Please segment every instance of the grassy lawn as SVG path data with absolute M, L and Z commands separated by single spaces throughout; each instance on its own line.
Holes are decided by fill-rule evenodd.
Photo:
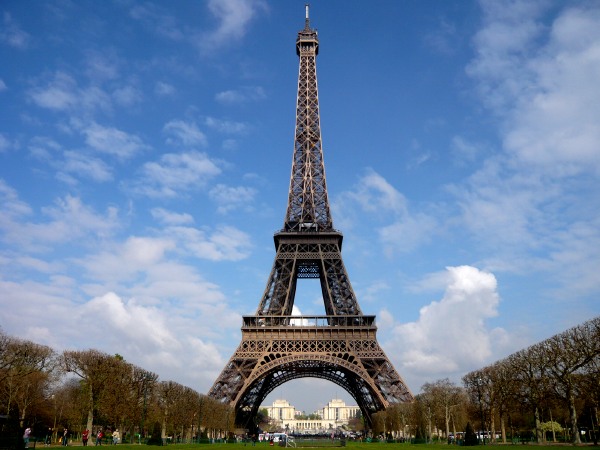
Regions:
M 326 440 L 315 442 L 311 446 L 309 442 L 304 442 L 296 447 L 299 448 L 347 448 L 351 450 L 401 450 L 402 448 L 411 447 L 415 450 L 440 450 L 445 447 L 450 450 L 457 450 L 461 447 L 455 445 L 449 446 L 444 443 L 428 444 L 394 443 L 387 443 L 383 442 L 371 443 L 348 441 L 345 447 L 341 447 L 338 440 L 334 443 Z M 169 444 L 166 446 L 172 450 L 227 450 L 225 449 L 236 450 L 246 450 L 286 450 L 286 447 L 279 447 L 278 445 L 270 446 L 266 443 L 257 443 L 254 449 L 250 443 L 216 443 L 214 444 Z M 117 450 L 139 450 L 143 448 L 153 449 L 158 447 L 135 444 L 119 444 L 115 447 L 106 445 L 101 446 Z M 80 441 L 68 446 L 81 446 Z M 547 444 L 550 446 L 557 446 L 561 444 Z M 39 448 L 44 448 L 43 444 L 40 443 Z M 495 444 L 496 447 L 503 444 Z M 572 446 L 572 444 L 562 444 L 565 445 Z M 593 444 L 582 444 L 584 446 Z M 51 447 L 59 447 L 54 445 Z
M 347 442 L 345 447 L 341 447 L 339 440 L 332 441 L 325 439 L 323 440 L 298 442 L 296 448 L 333 448 L 355 450 L 366 450 L 387 449 L 391 450 L 407 446 L 416 447 L 420 450 L 439 449 L 443 444 L 420 444 L 416 445 L 405 443 L 363 443 L 351 441 Z M 257 443 L 254 447 L 249 443 L 230 443 L 198 444 L 194 443 L 176 444 L 169 444 L 164 447 L 173 450 L 263 450 L 293 450 L 293 447 L 281 447 L 276 444 L 272 446 L 265 442 L 261 443 Z M 116 446 L 105 444 L 99 447 L 95 447 L 92 442 L 88 447 L 99 448 L 105 448 L 105 450 L 140 450 L 141 448 L 154 449 L 160 447 L 154 446 L 148 446 L 144 444 L 119 444 Z M 81 442 L 74 442 L 68 447 L 82 447 Z M 44 446 L 43 443 L 38 443 L 35 448 L 49 448 Z M 52 448 L 62 446 L 55 445 L 51 445 Z

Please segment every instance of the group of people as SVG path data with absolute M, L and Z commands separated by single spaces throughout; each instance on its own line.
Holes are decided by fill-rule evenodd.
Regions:
M 112 445 L 117 445 L 120 441 L 120 434 L 117 428 L 111 433 L 111 441 Z M 95 446 L 102 445 L 102 441 L 105 436 L 103 430 L 101 429 L 97 432 L 96 437 L 96 439 Z M 87 437 L 83 445 L 87 445 Z M 84 432 L 89 434 L 88 429 Z
M 62 434 L 58 439 L 58 443 L 63 446 L 67 446 L 69 441 L 70 431 L 65 427 Z M 29 426 L 25 430 L 23 435 L 24 447 L 28 448 L 32 430 Z M 117 428 L 111 433 L 111 442 L 114 446 L 120 442 L 120 434 Z M 102 441 L 104 437 L 104 433 L 102 429 L 99 429 L 96 435 L 95 446 L 102 445 Z M 82 431 L 82 440 L 83 446 L 87 446 L 90 435 L 89 430 Z M 51 430 L 50 428 L 45 440 L 45 445 L 49 446 L 51 442 Z

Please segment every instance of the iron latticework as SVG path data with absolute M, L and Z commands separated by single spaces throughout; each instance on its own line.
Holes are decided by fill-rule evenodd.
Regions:
M 279 385 L 296 378 L 313 377 L 330 380 L 345 389 L 356 401 L 369 425 L 372 414 L 394 403 L 412 401 L 412 395 L 376 340 L 375 316 L 363 316 L 341 257 L 343 235 L 333 228 L 327 192 L 321 135 L 316 68 L 316 57 L 319 51 L 317 31 L 310 28 L 307 6 L 305 28 L 298 33 L 296 50 L 300 60 L 299 67 L 295 138 L 287 211 L 283 229 L 274 236 L 276 256 L 267 284 L 255 315 L 245 316 L 242 328 L 242 341 L 209 392 L 211 397 L 235 406 L 237 425 L 252 427 L 251 419 L 266 396 Z M 320 280 L 325 309 L 325 316 L 292 316 L 297 281 L 304 278 L 316 278 Z

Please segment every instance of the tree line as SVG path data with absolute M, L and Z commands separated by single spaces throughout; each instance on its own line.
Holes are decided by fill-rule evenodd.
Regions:
M 525 438 L 540 442 L 562 438 L 577 443 L 598 435 L 598 407 L 600 403 L 600 316 L 515 353 L 486 367 L 467 373 L 462 379 L 463 387 L 446 379 L 424 384 L 413 403 L 393 405 L 373 416 L 373 433 L 396 438 L 410 437 L 424 440 L 456 438 L 470 426 L 492 441 Z M 99 429 L 120 431 L 125 440 L 132 441 L 139 435 L 161 439 L 169 436 L 186 441 L 200 437 L 219 438 L 235 430 L 234 409 L 173 381 L 161 381 L 156 374 L 127 362 L 119 355 L 111 355 L 94 350 L 66 351 L 58 353 L 49 347 L 9 336 L 0 330 L 0 415 L 10 416 L 22 429 L 26 426 L 33 428 L 35 436 L 54 435 L 66 428 L 75 434 L 86 429 L 95 434 Z
M 234 429 L 234 416 L 232 408 L 175 381 L 160 381 L 157 374 L 127 362 L 119 354 L 111 355 L 93 349 L 72 351 L 56 352 L 50 347 L 10 336 L 0 330 L 0 416 L 6 417 L 22 429 L 29 427 L 33 429 L 33 435 L 39 439 L 51 435 L 54 443 L 65 428 L 74 439 L 86 429 L 95 435 L 100 428 L 106 434 L 118 429 L 124 441 L 132 442 L 141 437 L 160 439 L 175 438 L 184 441 L 200 438 L 220 438 Z
M 539 442 L 556 441 L 557 435 L 574 443 L 596 440 L 600 432 L 598 427 L 600 396 L 600 316 L 511 355 L 490 365 L 466 374 L 462 377 L 463 386 L 458 386 L 446 379 L 424 385 L 412 404 L 398 404 L 376 414 L 374 418 L 374 432 L 397 436 L 412 436 L 426 440 L 437 438 L 447 439 L 464 431 L 469 423 L 475 430 L 485 431 L 483 438 L 506 443 L 508 439 L 523 438 Z

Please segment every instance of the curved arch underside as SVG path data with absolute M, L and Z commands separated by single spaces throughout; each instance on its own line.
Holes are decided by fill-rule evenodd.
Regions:
M 282 358 L 265 373 L 254 381 L 238 398 L 236 406 L 236 418 L 238 424 L 248 424 L 251 418 L 255 416 L 259 407 L 268 394 L 281 385 L 294 379 L 310 377 L 315 378 L 325 379 L 334 383 L 346 390 L 355 400 L 369 424 L 371 415 L 385 407 L 369 384 L 357 370 L 352 370 L 348 364 L 339 364 L 335 362 L 308 358 Z

